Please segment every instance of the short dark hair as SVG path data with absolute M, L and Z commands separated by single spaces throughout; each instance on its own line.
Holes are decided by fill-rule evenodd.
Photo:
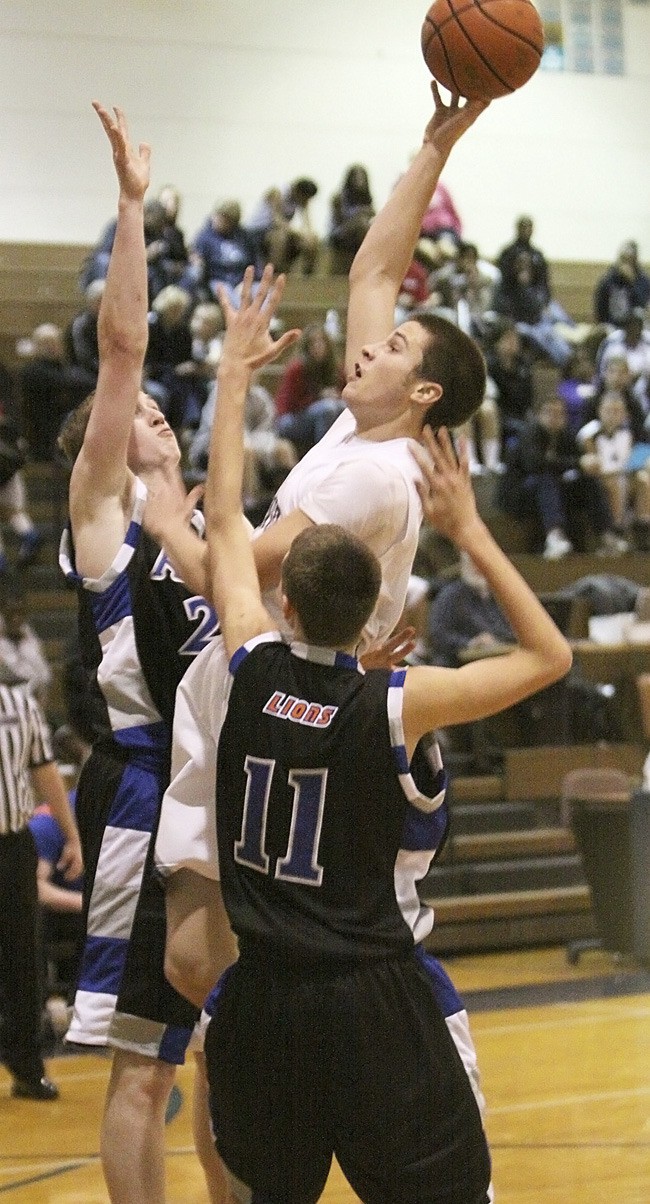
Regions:
M 57 440 L 57 445 L 70 463 L 74 463 L 81 449 L 84 439 L 95 395 L 94 391 L 85 398 L 83 402 L 66 417 L 59 432 Z
M 306 201 L 311 199 L 318 193 L 318 186 L 311 178 L 302 177 L 295 180 L 291 186 L 291 191 L 294 197 Z
M 313 644 L 337 648 L 351 644 L 361 632 L 376 604 L 381 583 L 381 569 L 376 556 L 363 542 L 338 525 L 324 524 L 306 528 L 294 540 L 282 566 L 282 589 L 288 600 L 295 609 L 306 639 Z
M 437 314 L 416 311 L 410 319 L 418 322 L 430 336 L 429 342 L 424 351 L 421 365 L 417 371 L 417 379 L 438 383 L 442 388 L 442 396 L 427 409 L 423 424 L 429 424 L 434 430 L 444 426 L 453 429 L 468 421 L 480 406 L 484 398 L 486 385 L 486 367 L 483 355 L 477 343 L 451 322 Z

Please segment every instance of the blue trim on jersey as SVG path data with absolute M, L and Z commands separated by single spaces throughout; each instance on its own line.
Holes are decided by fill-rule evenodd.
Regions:
M 400 688 L 404 687 L 406 676 L 406 669 L 398 669 L 391 672 L 389 680 L 389 687 Z
M 130 584 L 127 574 L 121 574 L 112 581 L 103 592 L 89 592 L 89 597 L 94 623 L 98 634 L 117 624 L 121 620 L 132 616 L 133 611 Z
M 193 1032 L 192 1028 L 171 1025 L 166 1028 L 160 1043 L 157 1056 L 159 1060 L 176 1065 L 182 1065 L 185 1060 L 185 1055 Z
M 136 753 L 138 762 L 142 765 L 155 769 L 162 763 L 162 755 L 167 753 L 170 735 L 168 726 L 164 721 L 160 721 L 114 730 L 111 736 L 116 743 Z
M 202 1010 L 210 1019 L 214 1014 L 218 1000 L 237 964 L 236 961 L 226 968 L 209 994 L 203 1006 Z
M 151 833 L 155 826 L 159 812 L 161 786 L 157 776 L 152 774 L 150 770 L 134 764 L 127 764 L 125 768 L 114 796 L 107 821 L 108 827 Z
M 430 980 L 435 999 L 445 1019 L 467 1009 L 452 982 L 441 964 L 420 945 L 415 945 L 415 955 Z
M 270 643 L 285 643 L 284 639 L 281 633 L 277 631 L 269 631 L 260 634 L 245 642 L 240 648 L 235 651 L 230 659 L 229 666 L 230 673 L 234 676 L 239 666 L 248 654 L 261 644 Z
M 77 987 L 77 990 L 117 996 L 123 976 L 129 942 L 127 938 L 88 936 L 85 943 Z
M 409 803 L 401 838 L 400 847 L 406 851 L 417 852 L 428 849 L 437 849 L 446 832 L 449 820 L 447 806 L 445 802 L 441 806 L 430 812 L 426 812 Z
M 359 664 L 358 659 L 354 656 L 341 651 L 337 651 L 335 657 L 334 665 L 337 667 L 345 668 L 353 670 L 359 670 Z

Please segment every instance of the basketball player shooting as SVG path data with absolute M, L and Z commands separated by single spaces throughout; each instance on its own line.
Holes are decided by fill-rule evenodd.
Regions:
M 477 513 L 465 448 L 457 459 L 446 429 L 426 436 L 428 454 L 416 452 L 423 471 L 421 496 L 431 522 L 476 561 L 515 629 L 520 645 L 504 657 L 451 670 L 427 667 L 362 674 L 355 655 L 361 631 L 377 601 L 381 579 L 380 562 L 361 541 L 333 523 L 313 526 L 299 533 L 282 566 L 282 607 L 294 641 L 284 642 L 263 602 L 254 554 L 241 509 L 245 399 L 251 373 L 277 354 L 267 327 L 283 292 L 267 267 L 255 298 L 248 269 L 238 312 L 221 296 L 227 327 L 218 373 L 220 393 L 205 495 L 211 586 L 221 622 L 230 675 L 218 748 L 216 807 L 222 895 L 239 944 L 239 959 L 219 984 L 205 1044 L 215 1141 L 231 1176 L 236 1199 L 262 1198 L 272 1204 L 310 1204 L 320 1198 L 334 1155 L 361 1201 L 417 1200 L 422 1204 L 487 1204 L 490 1173 L 489 1157 L 476 1100 L 435 996 L 427 961 L 412 929 L 404 880 L 397 886 L 398 853 L 409 823 L 427 831 L 429 848 L 435 848 L 445 782 L 427 761 L 420 740 L 435 727 L 482 718 L 551 683 L 569 671 L 571 650 L 543 607 L 495 542 Z

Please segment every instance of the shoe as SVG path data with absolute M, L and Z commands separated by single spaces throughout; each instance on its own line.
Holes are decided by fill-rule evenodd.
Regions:
M 614 532 L 605 532 L 601 538 L 601 542 L 595 553 L 600 556 L 617 556 L 625 554 L 629 549 L 628 541 L 618 535 Z
M 21 567 L 25 567 L 33 563 L 39 548 L 43 541 L 43 537 L 36 529 L 32 529 L 23 536 L 20 542 L 17 557 L 17 565 Z
M 543 557 L 548 560 L 555 560 L 563 558 L 573 550 L 573 546 L 561 530 L 555 529 L 550 531 L 547 535 L 543 552 Z
M 58 1087 L 45 1076 L 38 1079 L 14 1079 L 11 1090 L 12 1097 L 20 1099 L 28 1099 L 40 1101 L 52 1101 L 58 1099 L 60 1093 Z

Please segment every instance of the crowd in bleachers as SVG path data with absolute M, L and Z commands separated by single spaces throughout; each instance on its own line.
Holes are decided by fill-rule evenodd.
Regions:
M 505 513 L 527 521 L 532 549 L 551 559 L 594 545 L 606 555 L 621 554 L 630 545 L 646 550 L 650 544 L 650 483 L 645 446 L 650 445 L 650 331 L 647 327 L 650 278 L 640 265 L 637 244 L 627 240 L 594 289 L 592 322 L 577 321 L 555 297 L 547 258 L 533 240 L 533 219 L 523 215 L 516 220 L 513 240 L 491 262 L 464 236 L 463 223 L 449 190 L 439 183 L 422 225 L 421 236 L 397 305 L 396 323 L 417 309 L 438 312 L 475 337 L 485 354 L 489 382 L 483 404 L 465 435 L 474 473 L 494 475 L 494 504 Z M 367 169 L 360 163 L 348 168 L 331 202 L 328 229 L 320 239 L 310 209 L 319 186 L 306 176 L 267 191 L 246 222 L 238 200 L 219 201 L 190 241 L 179 224 L 181 197 L 176 187 L 167 184 L 144 206 L 149 296 L 149 343 L 144 384 L 184 443 L 188 475 L 201 479 L 216 396 L 215 378 L 223 327 L 218 288 L 236 299 L 246 265 L 253 262 L 257 276 L 267 260 L 279 271 L 346 273 L 376 211 Z M 19 560 L 29 563 L 38 550 L 38 534 L 28 513 L 19 470 L 23 459 L 52 460 L 61 419 L 94 388 L 98 368 L 97 321 L 115 230 L 112 219 L 83 263 L 79 281 L 84 304 L 65 331 L 45 321 L 19 342 L 18 401 L 4 388 L 4 445 L 13 444 L 13 462 L 8 449 L 0 502 L 20 538 Z M 284 475 L 323 434 L 342 408 L 342 314 L 332 311 L 325 322 L 309 323 L 297 354 L 283 370 L 256 380 L 248 409 L 247 506 L 258 513 Z M 7 564 L 0 544 L 0 570 Z

